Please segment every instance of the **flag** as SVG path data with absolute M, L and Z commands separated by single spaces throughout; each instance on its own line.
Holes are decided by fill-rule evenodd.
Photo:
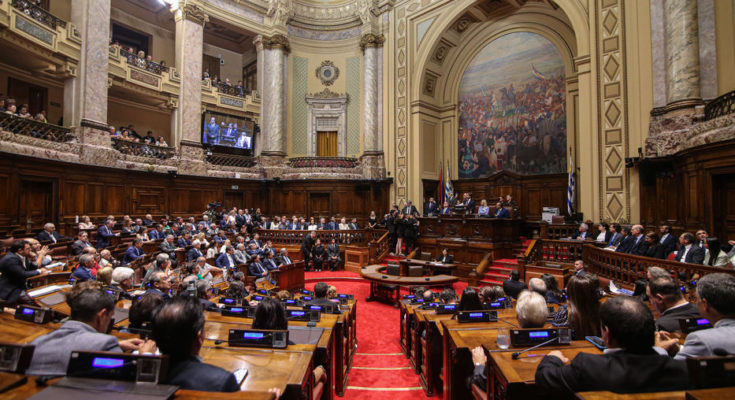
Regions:
M 437 202 L 438 208 L 439 208 L 443 207 L 444 201 L 444 193 L 443 186 L 444 188 L 443 169 L 443 162 L 440 168 L 439 178 L 437 194 Z
M 542 80 L 546 80 L 546 77 L 537 70 L 533 64 L 532 65 L 532 73 L 537 79 Z
M 570 161 L 568 173 L 568 179 L 567 202 L 567 210 L 570 217 L 575 213 L 575 209 L 574 205 L 575 201 L 575 174 L 573 161 L 570 156 Z
M 450 169 L 448 165 L 446 179 L 444 186 L 444 198 L 448 200 L 452 197 L 453 193 L 453 188 L 450 177 Z

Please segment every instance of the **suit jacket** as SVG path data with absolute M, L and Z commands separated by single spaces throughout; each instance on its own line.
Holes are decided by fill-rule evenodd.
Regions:
M 513 279 L 509 279 L 503 282 L 503 288 L 505 293 L 509 296 L 516 299 L 521 291 L 528 288 L 527 284 L 525 282 L 512 280 Z
M 611 391 L 621 393 L 631 393 L 682 390 L 687 388 L 689 381 L 686 362 L 674 360 L 667 356 L 660 355 L 651 349 L 649 354 L 635 354 L 620 350 L 601 355 L 584 353 L 579 353 L 568 365 L 564 365 L 559 358 L 546 356 L 541 361 L 536 371 L 535 382 L 539 390 L 548 397 L 573 397 L 575 392 L 588 391 Z
M 276 263 L 275 258 L 271 259 L 266 258 L 262 263 L 265 268 L 270 271 L 271 270 L 277 270 L 278 268 L 277 264 Z
M 631 235 L 627 235 L 617 247 L 615 251 L 617 252 L 626 253 L 630 253 L 635 243 L 635 237 Z
M 131 245 L 126 251 L 123 258 L 121 265 L 126 265 L 138 258 L 142 257 L 145 255 L 142 249 L 136 248 L 137 247 Z
M 166 233 L 163 231 L 159 231 L 155 229 L 149 232 L 149 238 L 152 240 L 165 239 L 166 237 Z
M 204 256 L 204 254 L 199 249 L 195 248 L 191 248 L 187 253 L 187 260 L 190 262 L 195 260 L 199 257 Z
M 37 235 L 37 239 L 39 242 L 50 241 L 51 241 L 55 243 L 61 241 L 73 240 L 72 239 L 72 238 L 59 234 L 57 231 L 53 231 L 51 235 L 47 231 L 43 230 Z M 52 237 L 53 235 L 53 239 L 52 241 Z
M 663 236 L 659 241 L 659 243 L 663 246 L 665 255 L 664 254 L 664 258 L 668 256 L 671 252 L 676 251 L 677 245 L 677 239 L 671 234 L 667 234 L 665 238 Z
M 572 239 L 581 240 L 585 240 L 589 238 L 593 238 L 593 234 L 592 236 L 589 231 L 583 232 L 582 232 L 578 230 L 572 237 Z M 584 233 L 584 237 L 583 235 Z
M 438 208 L 437 203 L 435 202 L 429 202 L 425 204 L 424 209 L 424 215 L 428 216 L 433 214 L 437 212 Z
M 80 350 L 93 351 L 103 351 L 122 352 L 116 337 L 98 332 L 92 327 L 86 323 L 74 320 L 67 320 L 58 329 L 36 339 L 31 344 L 35 345 L 35 349 L 31 363 L 26 372 L 33 375 L 44 376 L 59 376 L 66 375 L 69 359 L 72 351 Z
M 173 243 L 169 243 L 169 242 L 165 240 L 161 243 L 160 248 L 160 250 L 165 253 L 169 255 L 172 259 L 176 260 L 175 253 L 177 246 Z
M 72 274 L 71 277 L 75 279 L 75 280 L 79 282 L 83 282 L 91 280 L 96 280 L 96 279 L 94 275 L 93 276 L 91 270 L 86 268 L 86 267 L 80 265 L 76 269 Z
M 496 217 L 494 218 L 510 218 L 510 214 L 507 209 L 506 209 L 502 207 L 499 209 L 495 210 L 494 216 Z
M 452 213 L 451 208 L 447 207 L 448 208 L 442 208 L 439 213 L 439 214 L 444 215 L 448 215 Z
M 227 371 L 219 367 L 203 363 L 199 357 L 193 356 L 187 359 L 173 363 L 170 367 L 167 383 L 178 386 L 182 389 L 202 391 L 221 392 L 236 392 L 240 389 L 233 373 Z
M 336 222 L 333 222 L 331 221 L 327 223 L 327 228 L 324 229 L 328 230 L 338 230 L 339 228 Z
M 724 318 L 714 324 L 714 328 L 692 332 L 687 335 L 685 342 L 679 352 L 674 359 L 685 359 L 686 357 L 705 356 L 713 356 L 715 349 L 721 349 L 731 354 L 735 354 L 735 342 L 732 337 L 735 337 L 735 319 L 729 318 Z
M 633 240 L 633 244 L 628 252 L 629 254 L 638 255 L 645 255 L 645 250 L 646 252 L 647 246 L 645 240 L 645 238 L 642 234 L 639 238 L 632 236 Z
M 9 252 L 0 259 L 0 299 L 6 300 L 10 303 L 15 303 L 26 288 L 26 279 L 35 276 L 39 274 L 38 268 L 36 264 L 27 259 L 23 259 L 15 253 Z
M 233 254 L 233 258 L 236 263 L 239 264 L 245 264 L 249 261 L 249 257 L 245 251 L 235 250 Z
M 693 244 L 689 250 L 686 255 L 686 259 L 684 260 L 681 259 L 685 251 L 685 247 L 683 246 L 680 248 L 675 258 L 676 261 L 690 263 L 698 264 L 702 264 L 704 260 L 705 253 L 705 249 L 704 249 Z
M 608 245 L 611 246 L 617 247 L 623 241 L 624 237 L 619 232 L 615 232 L 612 236 L 610 240 L 608 241 Z
M 110 243 L 110 239 L 116 235 L 105 225 L 101 225 L 98 229 L 96 237 L 96 249 L 102 249 L 110 246 L 111 242 Z
M 301 251 L 304 253 L 310 253 L 315 243 L 315 239 L 312 238 L 311 235 L 306 235 L 303 240 L 301 246 Z
M 278 265 L 289 265 L 293 263 L 293 261 L 290 257 L 286 256 L 278 256 L 276 259 L 277 266 Z
M 231 265 L 229 258 L 227 253 L 223 253 L 217 257 L 216 262 L 215 262 L 217 267 L 224 269 L 231 268 L 235 266 L 236 265 Z M 232 256 L 234 263 L 234 253 Z
M 665 259 L 666 257 L 664 246 L 658 243 L 653 243 L 651 246 L 646 243 L 643 247 L 644 249 L 642 255 L 653 258 L 661 259 Z
M 254 262 L 249 265 L 249 269 L 250 275 L 255 276 L 257 280 L 258 279 L 265 277 L 265 276 L 267 272 L 266 268 L 259 262 L 257 263 Z
M 82 254 L 83 250 L 88 247 L 93 247 L 91 243 L 89 241 L 85 242 L 82 242 L 81 240 L 77 240 L 71 245 L 72 254 L 76 256 Z
M 444 264 L 451 264 L 454 262 L 453 255 L 449 254 L 445 255 L 447 256 L 442 255 L 436 260 Z
M 657 330 L 661 330 L 669 332 L 673 332 L 680 331 L 679 318 L 699 318 L 700 316 L 699 310 L 696 304 L 688 302 L 681 306 L 665 310 L 655 322 Z
M 476 204 L 475 200 L 474 200 L 470 198 L 465 202 L 464 203 L 466 206 L 469 213 L 474 213 L 475 206 Z
M 330 244 L 328 245 L 326 250 L 327 252 L 327 256 L 330 258 L 335 257 L 339 258 L 340 256 L 340 250 L 339 245 L 335 243 L 336 244 Z
M 403 209 L 403 213 L 406 214 L 417 214 L 418 212 L 415 206 L 411 205 L 410 207 L 408 206 L 404 207 Z
M 184 239 L 183 237 L 178 239 L 178 247 L 184 248 L 191 244 L 191 240 Z

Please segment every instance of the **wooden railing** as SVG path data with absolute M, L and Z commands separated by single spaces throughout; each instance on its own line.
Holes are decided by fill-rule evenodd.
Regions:
M 170 147 L 154 145 L 126 140 L 114 137 L 112 139 L 112 147 L 118 151 L 124 154 L 163 159 L 168 159 L 173 157 L 174 153 L 174 149 Z
M 716 98 L 710 101 L 705 107 L 704 114 L 705 112 L 705 120 L 709 120 L 735 112 L 735 91 L 731 91 Z
M 730 269 L 658 259 L 614 252 L 588 244 L 583 246 L 582 256 L 589 271 L 608 278 L 634 286 L 636 280 L 646 279 L 646 272 L 649 267 L 655 266 L 663 268 L 675 274 L 682 280 L 689 282 L 693 277 L 705 275 L 711 273 L 724 273 L 735 275 L 735 270 Z
M 354 168 L 357 164 L 357 158 L 337 157 L 298 157 L 289 159 L 289 166 L 293 168 Z
M 0 113 L 0 129 L 17 134 L 55 142 L 68 142 L 74 139 L 74 135 L 72 135 L 69 128 L 63 127 L 42 122 L 27 118 L 22 118 L 15 115 L 4 113 Z
M 539 255 L 541 260 L 548 261 L 554 261 L 572 263 L 577 260 L 582 258 L 582 250 L 584 242 L 580 241 L 566 240 L 539 240 L 540 244 Z
M 579 227 L 579 224 L 549 224 L 545 222 L 540 222 L 540 230 L 539 234 L 542 239 L 559 239 L 566 238 L 570 237 L 576 233 Z
M 251 91 L 244 88 L 245 87 L 234 85 L 228 84 L 224 82 L 212 82 L 212 86 L 217 88 L 218 92 L 234 96 L 240 97 L 244 97 L 251 94 Z
M 55 16 L 44 9 L 32 3 L 35 3 L 29 0 L 12 0 L 12 6 L 35 20 L 55 30 L 57 26 L 66 27 L 67 22 Z
M 323 245 L 327 246 L 333 237 L 340 244 L 360 245 L 367 246 L 368 241 L 366 233 L 366 230 L 316 230 L 316 239 L 320 239 Z M 271 241 L 276 245 L 285 245 L 300 246 L 304 239 L 305 235 L 310 233 L 306 230 L 268 230 L 259 228 L 257 231 L 262 241 Z
M 139 57 L 135 54 L 121 48 L 120 51 L 120 55 L 127 59 L 128 64 L 146 70 L 146 71 L 160 75 L 163 71 L 167 71 L 168 67 L 163 66 L 156 62 Z
M 206 161 L 211 164 L 215 165 L 232 167 L 247 168 L 251 167 L 255 165 L 255 159 L 251 156 L 235 155 L 216 153 L 211 154 L 206 154 Z
M 383 259 L 390 251 L 390 236 L 387 230 L 369 230 L 368 233 L 370 237 L 370 241 L 368 243 L 368 261 L 370 265 L 381 263 Z M 376 240 L 377 235 L 381 235 Z

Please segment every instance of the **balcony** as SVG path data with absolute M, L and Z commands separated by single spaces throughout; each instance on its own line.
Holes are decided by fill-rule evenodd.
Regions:
M 75 137 L 70 131 L 70 129 L 55 125 L 20 117 L 5 113 L 0 113 L 0 130 L 13 133 L 15 135 L 27 136 L 52 142 L 63 143 L 72 141 Z
M 213 84 L 209 78 L 202 81 L 202 103 L 210 110 L 247 117 L 256 117 L 260 115 L 260 100 L 255 91 L 248 93 L 244 90 L 241 92 L 233 86 L 224 84 Z
M 358 161 L 356 158 L 336 157 L 298 157 L 289 159 L 289 166 L 292 168 L 354 168 L 358 165 Z
M 142 143 L 113 137 L 112 139 L 112 147 L 121 153 L 129 155 L 163 160 L 172 158 L 174 156 L 175 152 L 173 148 Z
M 135 99 L 151 105 L 155 104 L 170 108 L 177 107 L 180 87 L 180 79 L 178 71 L 174 68 L 163 66 L 158 63 L 147 60 L 127 51 L 116 45 L 111 45 L 109 49 L 109 57 L 108 75 L 112 81 L 113 92 L 121 91 L 131 93 Z M 149 101 L 139 98 L 145 96 Z

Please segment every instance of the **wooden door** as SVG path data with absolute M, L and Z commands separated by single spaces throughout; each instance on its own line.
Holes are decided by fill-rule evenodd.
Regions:
M 330 208 L 330 193 L 309 193 L 309 207 L 308 214 L 315 217 L 320 216 L 327 216 L 331 215 Z
M 335 157 L 338 155 L 337 146 L 337 138 L 338 136 L 336 131 L 330 131 L 326 132 L 317 132 L 317 157 Z
M 204 54 L 203 57 L 203 62 L 202 71 L 208 71 L 211 79 L 216 75 L 220 80 L 224 81 L 226 77 L 222 77 L 220 74 L 220 59 L 216 57 Z
M 18 207 L 18 225 L 26 228 L 29 224 L 32 229 L 42 228 L 45 223 L 50 222 L 56 222 L 53 189 L 53 182 L 47 181 L 26 180 L 21 178 L 20 185 L 20 193 Z
M 9 77 L 8 82 L 8 97 L 16 100 L 16 105 L 19 112 L 21 105 L 25 104 L 29 104 L 29 112 L 34 116 L 42 110 L 48 111 L 47 101 L 48 95 L 48 89 L 40 86 L 34 85 L 30 83 Z
M 232 209 L 232 207 L 236 207 L 239 209 L 243 207 L 243 197 L 241 192 L 227 191 L 224 194 L 224 205 L 227 210 Z
M 735 240 L 735 174 L 729 174 L 727 175 L 719 175 L 713 176 L 713 211 L 714 223 L 712 235 L 717 236 L 722 244 L 729 240 Z

